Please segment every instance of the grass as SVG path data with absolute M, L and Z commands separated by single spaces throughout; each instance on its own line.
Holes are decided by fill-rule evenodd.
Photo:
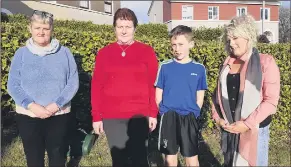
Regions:
M 219 141 L 220 139 L 218 131 L 202 131 L 203 140 L 200 144 L 199 148 L 201 153 L 199 157 L 200 165 L 209 167 L 214 166 L 221 166 L 223 161 L 223 157 L 220 151 L 220 146 Z M 103 135 L 101 135 L 95 145 L 90 154 L 81 158 L 80 166 L 112 166 L 111 161 L 110 152 L 107 145 L 106 137 Z M 1 166 L 26 166 L 26 162 L 20 137 L 16 137 L 9 146 L 5 150 L 1 160 Z M 269 160 L 269 166 L 290 166 L 290 141 L 279 142 L 279 141 L 274 144 L 270 143 Z M 157 141 L 155 137 L 152 137 L 148 144 L 150 144 L 148 157 L 149 161 L 152 166 L 162 166 L 163 161 L 162 156 L 157 150 L 155 146 Z M 185 162 L 181 156 L 179 156 L 179 162 L 180 166 L 184 166 Z M 46 162 L 47 165 L 47 159 Z

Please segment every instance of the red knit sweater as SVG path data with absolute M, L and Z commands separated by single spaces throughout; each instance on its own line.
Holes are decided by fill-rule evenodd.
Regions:
M 136 41 L 130 46 L 121 46 L 115 42 L 101 49 L 97 55 L 91 85 L 91 98 L 93 122 L 100 121 L 103 119 L 114 119 L 131 118 L 132 116 L 141 115 L 145 116 L 156 117 L 158 112 L 157 106 L 155 100 L 155 92 L 154 83 L 156 78 L 158 67 L 158 62 L 153 48 L 145 44 Z M 123 57 L 121 56 L 122 50 L 120 47 L 124 48 L 127 56 Z

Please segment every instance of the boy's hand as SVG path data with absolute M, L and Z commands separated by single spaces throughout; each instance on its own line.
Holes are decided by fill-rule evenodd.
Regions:
M 157 118 L 149 117 L 149 127 L 151 133 L 156 127 L 157 123 Z

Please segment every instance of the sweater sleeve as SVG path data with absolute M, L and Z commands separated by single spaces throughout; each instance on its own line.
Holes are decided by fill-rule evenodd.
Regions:
M 267 65 L 266 63 L 266 68 L 264 73 L 263 74 L 263 84 L 262 89 L 263 95 L 263 99 L 261 103 L 257 108 L 244 122 L 250 129 L 255 128 L 265 119 L 270 115 L 275 113 L 276 112 L 276 108 L 279 100 L 280 88 L 280 72 L 278 67 L 273 57 L 270 57 L 270 58 Z
M 75 60 L 72 54 L 68 48 L 65 48 L 65 52 L 66 52 L 68 58 L 69 68 L 69 75 L 66 86 L 65 87 L 58 98 L 55 101 L 55 102 L 60 108 L 70 102 L 77 92 L 79 87 L 79 79 L 77 67 Z
M 102 113 L 100 109 L 101 101 L 102 97 L 101 96 L 101 91 L 103 87 L 104 73 L 104 71 L 102 65 L 104 63 L 102 57 L 102 50 L 100 50 L 97 54 L 95 58 L 95 65 L 91 82 L 91 105 L 92 107 L 91 114 L 93 118 L 93 122 L 101 121 L 102 119 Z
M 149 81 L 149 85 L 150 105 L 150 109 L 149 116 L 155 118 L 156 118 L 158 113 L 158 108 L 155 99 L 155 83 L 157 75 L 158 69 L 158 61 L 156 57 L 156 55 L 153 49 L 151 47 L 150 52 L 150 54 L 148 58 L 148 67 Z
M 12 97 L 16 104 L 20 105 L 26 109 L 30 103 L 34 102 L 34 100 L 25 92 L 21 86 L 21 77 L 22 59 L 22 54 L 21 49 L 18 49 L 15 54 L 12 60 L 8 76 L 8 81 L 7 86 L 9 95 Z

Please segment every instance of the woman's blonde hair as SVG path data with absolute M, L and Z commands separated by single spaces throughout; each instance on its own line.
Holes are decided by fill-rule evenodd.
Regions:
M 243 16 L 238 16 L 233 18 L 230 22 L 230 23 L 224 26 L 224 29 L 223 38 L 225 46 L 225 50 L 230 54 L 230 45 L 227 39 L 228 34 L 229 35 L 237 37 L 241 37 L 247 39 L 248 41 L 248 48 L 251 49 L 254 47 L 256 47 L 257 41 L 257 36 L 258 34 L 254 18 L 250 15 L 241 15 Z

